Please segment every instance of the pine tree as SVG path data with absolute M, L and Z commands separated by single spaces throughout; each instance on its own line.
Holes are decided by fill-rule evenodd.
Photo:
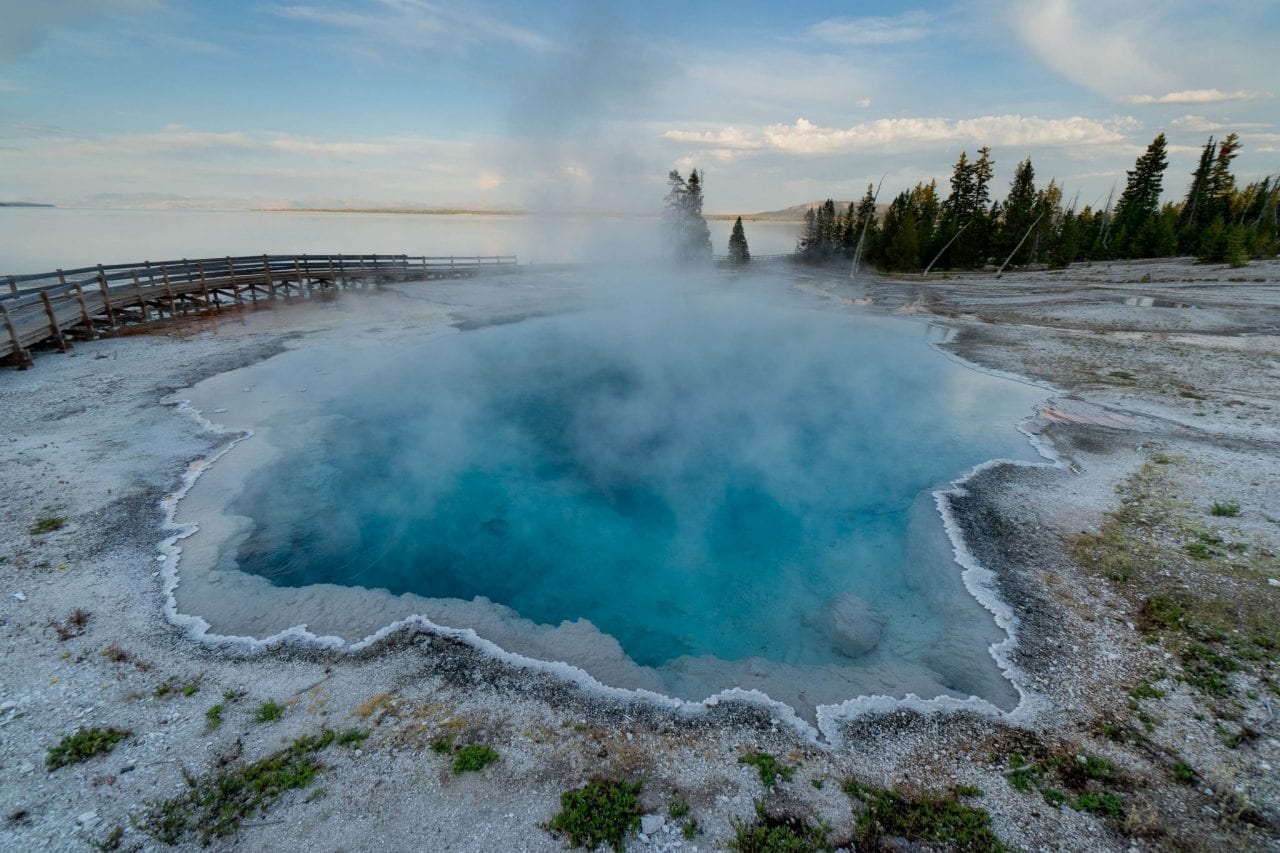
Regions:
M 1230 223 L 1234 217 L 1233 205 L 1236 189 L 1234 177 L 1231 172 L 1231 163 L 1237 156 L 1240 146 L 1237 134 L 1231 132 L 1222 142 L 1218 148 L 1216 159 L 1209 177 L 1208 188 L 1213 212 L 1222 216 L 1225 222 Z
M 985 262 L 990 242 L 989 184 L 994 172 L 989 148 L 983 147 L 979 152 L 979 160 L 970 163 L 966 151 L 962 153 L 953 170 L 951 181 L 951 194 L 943 205 L 943 223 L 937 241 L 944 245 L 959 233 L 960 237 L 947 249 L 947 255 L 940 261 L 945 267 L 974 268 Z
M 1192 174 L 1192 181 L 1182 206 L 1179 223 L 1179 249 L 1184 252 L 1192 252 L 1198 247 L 1199 237 L 1207 218 L 1205 215 L 1209 202 L 1208 198 L 1210 177 L 1217 150 L 1217 146 L 1212 135 L 1203 148 L 1197 168 Z
M 1167 166 L 1165 134 L 1160 133 L 1136 161 L 1134 170 L 1127 172 L 1127 184 L 1117 203 L 1112 223 L 1115 254 L 1119 257 L 1143 257 L 1151 255 L 1164 171 Z
M 1031 241 L 1024 241 L 1024 237 L 1038 215 L 1045 212 L 1036 210 L 1038 198 L 1034 178 L 1034 169 L 1029 157 L 1017 166 L 1007 199 L 1003 209 L 996 244 L 996 255 L 1002 259 L 1010 255 L 1019 241 L 1023 241 L 1011 263 L 1016 266 L 1022 266 L 1029 262 L 1032 250 Z
M 729 239 L 728 250 L 729 262 L 735 264 L 747 264 L 750 260 L 750 254 L 741 217 L 737 217 Z
M 702 213 L 702 176 L 695 168 L 685 180 L 676 169 L 669 172 L 664 220 L 673 255 L 677 261 L 684 263 L 708 262 L 712 255 L 710 232 Z
M 873 185 L 869 183 L 865 194 L 858 204 L 852 223 L 852 253 L 857 253 L 861 243 L 860 260 L 875 258 L 879 229 L 876 213 L 876 194 Z M 853 207 L 851 202 L 851 212 Z

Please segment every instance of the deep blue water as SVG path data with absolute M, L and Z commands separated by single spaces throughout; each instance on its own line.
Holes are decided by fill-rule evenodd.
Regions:
M 908 639 L 915 647 L 943 641 L 953 629 L 928 587 L 954 581 L 959 568 L 945 558 L 923 566 L 909 561 L 907 515 L 919 497 L 989 457 L 1034 457 L 1015 425 L 1042 395 L 1035 389 L 963 368 L 928 346 L 924 323 L 759 304 L 730 298 L 637 304 L 491 327 L 395 347 L 395 357 L 347 367 L 318 438 L 252 475 L 233 509 L 256 523 L 230 559 L 281 586 L 325 582 L 466 599 L 482 595 L 542 624 L 585 618 L 616 639 L 636 662 L 656 666 L 688 654 L 732 660 L 755 656 L 791 664 L 825 664 L 848 659 L 834 644 L 823 615 L 834 598 L 853 595 L 887 618 L 884 643 Z

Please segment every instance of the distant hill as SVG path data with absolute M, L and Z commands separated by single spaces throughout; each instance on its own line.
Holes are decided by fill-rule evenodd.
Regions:
M 740 215 L 744 221 L 787 221 L 802 222 L 807 212 L 824 204 L 825 200 L 802 203 L 779 210 L 754 213 L 732 214 L 708 214 L 705 218 L 715 220 L 734 220 Z M 838 200 L 834 202 L 838 214 L 847 210 L 851 202 Z M 883 213 L 884 205 L 877 205 L 877 213 Z
M 6 202 L 0 201 L 0 207 L 42 208 L 54 208 L 56 205 L 43 203 L 25 202 Z

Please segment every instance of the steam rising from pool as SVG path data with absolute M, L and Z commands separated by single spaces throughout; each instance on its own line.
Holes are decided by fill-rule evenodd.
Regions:
M 333 363 L 333 352 L 299 350 L 236 382 L 288 383 L 324 365 L 323 403 L 276 416 L 298 440 L 224 490 L 237 527 L 220 545 L 211 577 L 263 577 L 274 590 L 323 590 L 289 618 L 356 639 L 378 624 L 343 624 L 342 587 L 389 591 L 379 625 L 419 611 L 442 624 L 473 628 L 505 648 L 580 665 L 611 686 L 644 687 L 695 700 L 733 686 L 758 688 L 803 710 L 867 693 L 980 696 L 1007 707 L 1013 696 L 985 649 L 1003 636 L 962 584 L 929 492 L 990 457 L 1034 458 L 1015 426 L 1041 395 L 1034 389 L 958 366 L 929 346 L 924 323 L 813 309 L 795 300 L 745 296 L 729 283 L 704 281 L 661 294 L 618 293 L 583 310 L 442 336 L 399 338 L 365 358 Z M 183 610 L 203 614 L 209 601 L 196 581 Z M 235 451 L 214 469 L 235 467 Z

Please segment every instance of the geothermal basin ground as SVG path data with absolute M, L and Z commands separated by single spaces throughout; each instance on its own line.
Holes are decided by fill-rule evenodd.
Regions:
M 1238 270 L 1180 262 L 1104 264 L 993 277 L 865 278 L 792 270 L 766 287 L 825 315 L 934 326 L 951 362 L 1038 383 L 1024 429 L 1061 459 L 1059 465 L 985 465 L 946 500 L 970 590 L 992 594 L 973 614 L 997 632 L 998 679 L 1016 693 L 1010 701 L 881 697 L 807 713 L 730 692 L 705 703 L 605 688 L 592 678 L 504 655 L 469 634 L 410 620 L 360 643 L 319 643 L 295 630 L 264 642 L 186 618 L 181 566 L 200 548 L 160 548 L 189 508 L 173 498 L 193 482 L 213 486 L 221 464 L 254 453 L 231 404 L 204 403 L 203 420 L 178 404 L 192 387 L 321 352 L 352 363 L 371 339 L 465 336 L 598 310 L 589 274 L 530 270 L 508 279 L 412 285 L 177 324 L 145 335 L 77 343 L 71 354 L 40 353 L 33 371 L 0 374 L 0 794 L 0 848 L 199 847 L 266 849 L 289 843 L 316 849 L 561 850 L 567 837 L 549 830 L 564 793 L 602 778 L 637 784 L 644 821 L 626 836 L 629 849 L 721 849 L 763 825 L 859 850 L 890 838 L 937 845 L 1091 850 L 1237 847 L 1270 849 L 1280 838 L 1276 660 L 1280 606 L 1280 265 L 1267 261 Z M 213 780 L 264 772 L 263 760 L 310 744 L 316 765 L 219 834 L 202 838 L 197 792 Z M 49 760 L 66 735 L 112 729 L 109 748 L 80 739 L 79 761 Z M 474 772 L 453 772 L 463 746 L 489 746 L 498 760 Z M 267 605 L 286 628 L 304 621 L 289 602 Z M 256 434 L 286 448 L 287 419 Z M 340 731 L 347 746 L 303 739 Z M 311 379 L 291 392 L 324 396 Z M 300 445 L 318 425 L 298 424 Z

